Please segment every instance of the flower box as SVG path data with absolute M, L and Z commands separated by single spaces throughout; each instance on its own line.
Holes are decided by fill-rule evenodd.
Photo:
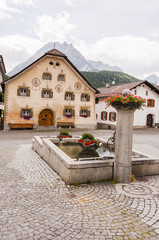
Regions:
M 30 116 L 28 116 L 24 115 L 24 119 L 25 119 L 29 120 L 30 118 Z

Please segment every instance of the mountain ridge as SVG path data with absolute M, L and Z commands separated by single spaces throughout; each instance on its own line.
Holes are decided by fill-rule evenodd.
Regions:
M 35 61 L 43 55 L 48 51 L 52 50 L 55 46 L 56 44 L 56 49 L 64 53 L 75 66 L 79 71 L 83 71 L 96 72 L 103 70 L 119 71 L 123 72 L 121 68 L 114 66 L 113 67 L 107 64 L 102 63 L 101 61 L 97 61 L 89 60 L 89 61 L 71 44 L 69 44 L 65 42 L 62 44 L 58 42 L 55 43 L 51 42 L 46 44 L 41 48 L 34 54 L 24 62 L 14 67 L 11 71 L 6 74 L 11 77 L 12 76 L 16 74 L 22 70 Z M 98 65 L 99 69 L 97 67 Z

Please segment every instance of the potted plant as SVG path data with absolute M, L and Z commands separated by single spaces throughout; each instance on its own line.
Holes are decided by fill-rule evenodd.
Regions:
M 60 133 L 60 135 L 56 136 L 62 141 L 63 138 L 72 138 L 72 135 L 69 134 L 68 131 L 64 130 L 61 130 Z
M 97 140 L 95 140 L 93 135 L 89 133 L 84 133 L 82 136 L 82 138 L 78 140 L 78 144 L 85 150 L 89 150 L 93 151 L 96 150 L 99 146 L 99 144 Z
M 106 108 L 110 106 L 117 108 L 134 109 L 140 109 L 144 107 L 146 102 L 146 99 L 139 96 L 136 96 L 132 94 L 129 93 L 125 95 L 119 94 L 113 95 L 107 98 L 106 98 L 105 102 L 106 104 Z

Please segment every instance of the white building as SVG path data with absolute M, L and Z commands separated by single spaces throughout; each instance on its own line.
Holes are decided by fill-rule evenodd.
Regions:
M 134 116 L 134 127 L 158 127 L 159 125 L 159 89 L 158 89 L 150 83 L 147 81 L 139 81 L 137 82 L 131 83 L 115 86 L 110 86 L 108 83 L 105 88 L 99 88 L 100 93 L 96 95 L 96 108 L 97 120 L 98 128 L 115 128 L 117 119 L 117 111 L 112 107 L 108 107 L 106 110 L 105 107 L 106 107 L 105 100 L 108 96 L 110 96 L 114 94 L 121 93 L 125 89 L 129 89 L 131 93 L 132 94 L 146 98 L 146 107 L 142 110 L 136 110 Z

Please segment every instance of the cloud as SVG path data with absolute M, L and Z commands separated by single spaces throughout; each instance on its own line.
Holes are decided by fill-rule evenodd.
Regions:
M 69 22 L 70 14 L 64 11 L 65 12 L 57 13 L 55 17 L 55 18 L 45 14 L 37 18 L 37 27 L 35 30 L 35 32 L 40 39 L 41 40 L 45 42 L 54 41 L 58 41 L 62 42 L 67 40 L 71 32 L 74 28 L 74 25 L 70 23 Z
M 9 7 L 8 6 L 7 0 L 1 0 L 0 7 L 0 20 L 2 20 L 12 18 L 11 12 L 12 13 L 21 13 L 21 11 L 19 11 L 19 10 L 15 8 Z
M 87 59 L 100 60 L 104 62 L 113 66 L 116 65 L 122 68 L 126 72 L 134 76 L 142 78 L 150 74 L 159 72 L 158 61 L 159 63 L 159 42 L 157 41 L 150 40 L 146 38 L 140 37 L 136 37 L 129 35 L 125 36 L 113 37 L 105 37 L 92 44 L 87 44 L 83 41 L 78 41 L 77 39 L 73 39 L 75 44 L 75 47 L 80 50 Z
M 37 0 L 11 0 L 11 3 L 15 5 L 20 5 L 18 4 L 23 5 L 34 5 L 34 2 Z
M 24 61 L 25 61 L 34 54 L 37 50 L 43 46 L 43 44 L 41 41 L 22 35 L 17 35 L 19 34 L 15 35 L 10 35 L 2 37 L 0 37 L 1 54 L 3 55 L 4 60 L 7 71 L 7 72 L 13 69 L 16 65 L 21 63 Z

